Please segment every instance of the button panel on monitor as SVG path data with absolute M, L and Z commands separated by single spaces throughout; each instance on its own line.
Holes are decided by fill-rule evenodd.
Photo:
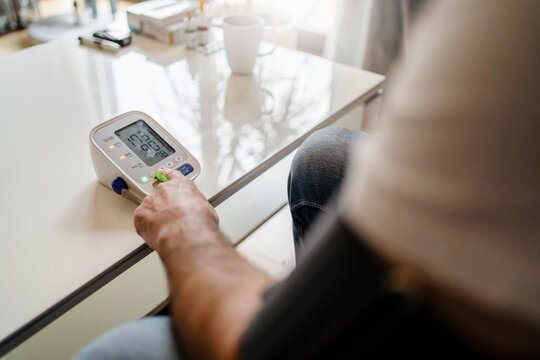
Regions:
M 184 164 L 176 169 L 177 170 L 181 172 L 184 176 L 186 176 L 192 172 L 194 171 L 194 169 L 191 164 L 187 163 Z

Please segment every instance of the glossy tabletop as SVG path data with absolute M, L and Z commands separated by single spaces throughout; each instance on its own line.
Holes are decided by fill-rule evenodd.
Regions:
M 60 314 L 63 306 L 79 301 L 116 274 L 149 252 L 134 230 L 132 217 L 135 206 L 98 183 L 90 159 L 88 133 L 96 125 L 126 111 L 141 110 L 156 119 L 200 161 L 203 170 L 195 182 L 215 206 L 295 148 L 311 132 L 330 123 L 354 104 L 369 97 L 382 84 L 383 76 L 336 64 L 322 58 L 278 47 L 273 54 L 259 59 L 253 76 L 231 76 L 223 51 L 207 55 L 159 43 L 137 35 L 133 45 L 114 55 L 78 45 L 75 39 L 69 38 L 41 45 L 0 58 L 0 99 L 2 163 L 3 174 L 0 178 L 2 206 L 0 214 L 0 347 L 55 312 Z

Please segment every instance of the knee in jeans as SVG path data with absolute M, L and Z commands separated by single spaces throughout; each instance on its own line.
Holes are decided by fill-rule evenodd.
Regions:
M 293 216 L 293 226 L 296 242 L 299 242 L 305 229 L 311 224 L 319 213 L 325 210 L 342 182 L 347 162 L 349 147 L 358 137 L 359 132 L 335 127 L 331 127 L 317 131 L 305 140 L 298 150 L 294 158 L 289 175 L 288 194 L 289 205 Z
M 293 160 L 290 176 L 292 182 L 297 177 L 311 176 L 318 172 L 318 169 L 333 167 L 338 167 L 345 168 L 346 158 L 351 139 L 357 136 L 358 132 L 342 128 L 334 127 L 329 127 L 317 131 L 308 137 L 299 148 Z

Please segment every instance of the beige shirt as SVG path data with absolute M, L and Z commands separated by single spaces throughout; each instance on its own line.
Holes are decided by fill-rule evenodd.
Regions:
M 399 63 L 390 76 L 375 137 L 356 151 L 340 204 L 345 221 L 374 247 L 420 269 L 442 286 L 455 291 L 486 309 L 514 318 L 540 328 L 540 0 L 456 0 L 430 3 L 414 28 L 406 62 Z

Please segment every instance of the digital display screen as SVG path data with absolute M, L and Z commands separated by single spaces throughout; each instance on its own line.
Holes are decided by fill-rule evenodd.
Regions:
M 151 166 L 172 154 L 176 151 L 167 143 L 150 127 L 141 119 L 119 130 L 115 131 L 115 135 L 137 155 L 146 165 Z

